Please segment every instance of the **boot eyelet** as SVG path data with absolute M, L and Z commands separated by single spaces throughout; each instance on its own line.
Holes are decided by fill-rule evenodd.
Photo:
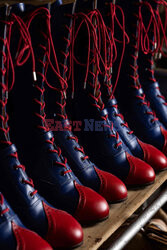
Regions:
M 123 128 L 124 124 L 123 123 L 120 124 Z
M 75 151 L 78 151 L 76 145 L 74 148 Z
M 82 160 L 80 161 L 84 161 L 85 160 L 84 157 L 79 158 Z
M 113 114 L 114 117 L 117 117 L 117 113 L 115 111 Z
M 66 136 L 66 139 L 69 140 L 70 140 L 69 136 Z
M 118 147 L 116 143 L 114 146 L 115 149 L 118 149 Z
M 21 184 L 25 185 L 26 184 L 24 178 L 21 178 L 20 180 Z
M 63 170 L 62 172 L 61 170 L 60 175 L 63 176 L 65 175 Z
M 18 166 L 16 165 L 14 167 L 13 165 L 13 169 L 16 171 L 19 170 Z
M 154 123 L 154 120 L 152 119 L 149 120 L 151 121 L 149 122 Z
M 29 192 L 29 196 L 31 199 L 35 199 L 33 198 L 36 196 L 32 195 L 32 192 Z

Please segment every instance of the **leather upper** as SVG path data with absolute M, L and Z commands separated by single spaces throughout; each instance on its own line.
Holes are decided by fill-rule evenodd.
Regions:
M 134 133 L 130 134 L 129 132 L 131 132 L 130 128 L 123 125 L 125 122 L 120 116 L 116 116 L 116 114 L 120 114 L 119 110 L 115 107 L 113 107 L 113 105 L 117 105 L 117 102 L 115 98 L 110 100 L 109 100 L 107 104 L 107 108 L 109 116 L 109 121 L 110 119 L 113 123 L 115 128 L 118 132 L 121 138 L 124 142 L 126 145 L 134 155 L 140 158 L 143 158 L 143 153 L 141 148 Z
M 120 114 L 118 109 L 112 105 L 114 105 L 118 104 L 117 103 L 115 98 L 113 99 L 108 101 L 107 108 L 109 114 L 109 118 L 114 124 L 114 126 L 120 135 L 122 139 L 129 149 L 130 149 L 134 156 L 138 157 L 143 160 L 147 162 L 148 164 L 152 166 L 155 171 L 159 171 L 163 170 L 167 168 L 167 159 L 163 153 L 161 151 L 149 144 L 143 143 L 144 142 L 138 140 L 138 138 L 133 134 L 135 133 L 129 134 L 130 130 L 129 127 L 124 126 L 125 122 L 122 118 L 121 116 L 117 116 L 117 114 Z
M 69 138 L 75 138 L 73 133 L 71 132 L 73 131 L 66 130 L 63 125 L 66 124 L 66 126 L 70 124 L 68 120 L 62 120 L 62 125 L 63 131 L 55 131 L 55 138 L 57 142 L 61 147 L 63 150 L 63 152 L 67 157 L 70 164 L 71 168 L 83 185 L 87 186 L 100 193 L 107 201 L 111 202 L 115 202 L 120 201 L 126 198 L 127 194 L 127 192 L 126 188 L 122 182 L 116 177 L 112 175 L 97 168 L 97 166 L 91 162 L 89 158 L 87 159 L 83 159 L 85 155 L 85 154 L 78 150 L 76 149 L 82 147 L 78 144 L 77 140 L 71 139 Z
M 149 101 L 152 108 L 156 113 L 157 116 L 165 128 L 167 129 L 167 105 L 163 104 L 165 103 L 165 99 L 158 97 L 163 95 L 161 93 L 160 91 L 158 82 L 154 82 L 156 83 L 143 83 L 143 88 L 146 95 L 147 100 Z
M 87 191 L 86 193 L 87 188 L 81 185 L 81 184 L 77 177 L 72 172 L 64 174 L 62 174 L 66 171 L 70 170 L 68 164 L 65 164 L 66 168 L 60 164 L 56 164 L 56 162 L 64 163 L 64 159 L 62 155 L 59 157 L 57 153 L 53 152 L 48 152 L 48 149 L 54 149 L 53 145 L 46 142 L 46 139 L 51 139 L 53 136 L 52 132 L 48 132 L 40 137 L 38 142 L 40 146 L 40 153 L 37 149 L 36 152 L 37 159 L 34 165 L 34 170 L 33 175 L 35 184 L 37 185 L 38 189 L 43 196 L 46 197 L 49 202 L 57 208 L 64 210 L 75 216 L 75 213 L 79 214 L 78 207 L 82 202 L 86 202 L 88 198 Z M 93 204 L 86 207 L 90 212 L 96 213 L 96 209 L 92 210 L 93 208 Z M 88 191 L 93 194 L 96 202 L 96 196 L 99 197 L 99 195 L 92 190 Z M 106 204 L 106 201 L 100 196 L 102 203 Z M 82 189 L 85 194 L 84 196 L 78 191 Z M 98 216 L 103 216 L 103 211 L 102 214 L 98 214 L 96 218 L 98 221 Z M 108 207 L 105 213 L 108 213 Z M 93 216 L 91 220 L 95 220 Z M 85 209 L 84 207 L 83 210 L 84 214 Z M 38 152 L 40 154 L 38 157 Z
M 124 114 L 125 118 L 128 122 L 128 123 L 132 130 L 134 130 L 136 135 L 143 141 L 145 142 L 153 145 L 159 149 L 162 150 L 164 144 L 164 140 L 160 127 L 163 126 L 159 121 L 154 121 L 154 116 L 148 113 L 152 112 L 151 108 L 150 108 L 146 105 L 144 105 L 142 100 L 137 97 L 138 96 L 142 96 L 144 93 L 142 89 L 143 88 L 141 88 L 137 90 L 132 89 L 121 99 L 117 91 L 117 97 L 119 105 L 121 109 L 121 112 Z
M 16 146 L 12 145 L 1 151 L 1 171 L 0 186 L 5 196 L 23 221 L 25 225 L 37 232 L 41 235 L 45 235 L 47 228 L 47 219 L 43 208 L 42 199 L 38 194 L 31 196 L 31 193 L 35 190 L 32 186 L 23 183 L 23 179 L 29 181 L 27 174 L 21 169 L 16 167 L 20 165 L 19 160 L 9 154 L 16 152 Z
M 8 249 L 15 250 L 16 248 L 19 250 L 26 249 L 24 250 L 29 250 L 31 245 L 31 249 L 36 250 L 38 249 L 43 250 L 52 250 L 51 246 L 41 238 L 35 233 L 25 228 L 24 226 L 18 217 L 13 211 L 5 199 L 4 202 L 0 207 L 0 211 L 5 210 L 3 209 L 9 208 L 9 211 L 3 214 L 0 218 L 0 248 L 3 249 Z M 32 246 L 32 242 L 33 240 L 33 244 Z
M 68 158 L 68 160 L 73 171 L 78 178 L 83 184 L 92 188 L 97 191 L 99 191 L 100 187 L 100 180 L 95 170 L 94 165 L 89 159 L 87 159 L 83 160 L 83 153 L 75 149 L 80 147 L 76 140 L 72 140 L 68 138 L 70 137 L 74 137 L 74 134 L 70 131 L 65 130 L 63 131 L 57 131 L 54 133 L 57 142 L 61 147 Z M 62 121 L 62 123 L 66 123 L 69 121 L 65 120 L 67 121 Z

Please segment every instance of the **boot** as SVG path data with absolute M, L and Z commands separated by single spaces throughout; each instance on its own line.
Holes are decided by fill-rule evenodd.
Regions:
M 151 107 L 155 112 L 160 121 L 167 130 L 167 102 L 165 98 L 161 93 L 159 84 L 156 79 L 154 73 L 154 62 L 155 50 L 154 52 L 155 44 L 155 38 L 153 30 L 153 27 L 150 27 L 149 33 L 150 45 L 151 49 L 147 52 L 142 50 L 140 46 L 139 56 L 139 60 L 138 64 L 139 68 L 139 78 L 147 99 L 150 103 Z M 156 17 L 158 20 L 159 15 L 158 10 L 158 5 L 156 0 L 150 0 L 146 2 L 150 3 L 154 11 Z M 143 10 L 143 20 L 146 27 L 148 26 L 149 21 L 151 17 L 149 17 L 151 16 L 146 14 L 146 10 Z
M 94 191 L 82 185 L 73 173 L 68 164 L 66 158 L 62 156 L 60 148 L 56 146 L 53 135 L 46 123 L 45 116 L 44 88 L 47 81 L 45 75 L 47 72 L 47 68 L 50 63 L 54 68 L 53 72 L 57 75 L 58 79 L 62 79 L 56 66 L 56 55 L 52 43 L 52 37 L 50 31 L 50 12 L 46 7 L 32 8 L 32 6 L 25 6 L 24 20 L 31 34 L 33 47 L 35 56 L 37 76 L 37 81 L 32 80 L 32 71 L 31 64 L 25 65 L 25 68 L 21 68 L 20 74 L 25 78 L 26 74 L 25 86 L 22 87 L 22 81 L 19 79 L 14 99 L 17 103 L 15 109 L 15 113 L 13 118 L 19 120 L 21 114 L 21 124 L 15 127 L 15 132 L 18 148 L 23 161 L 27 166 L 28 171 L 41 194 L 53 205 L 57 208 L 64 210 L 70 213 L 78 220 L 83 223 L 96 222 L 107 218 L 109 213 L 109 208 L 105 199 Z M 24 92 L 25 87 L 28 94 L 28 99 L 22 99 L 20 104 L 17 97 L 21 90 Z M 51 63 L 50 48 L 55 61 Z M 23 113 L 21 109 L 21 104 L 25 108 Z M 21 135 L 25 134 L 24 140 Z M 24 46 L 21 50 L 25 50 Z M 12 124 L 15 124 L 14 119 Z
M 143 160 L 153 167 L 154 171 L 161 171 L 167 169 L 167 159 L 165 155 L 161 151 L 149 144 L 144 143 L 136 137 L 133 131 L 129 128 L 128 123 L 124 120 L 124 116 L 120 112 L 118 106 L 119 106 L 116 99 L 113 95 L 112 74 L 110 70 L 104 79 L 103 75 L 101 78 L 102 86 L 102 96 L 107 109 L 108 113 L 109 120 L 113 123 L 116 130 L 119 134 L 121 138 L 128 148 L 129 148 L 133 155 Z M 122 31 L 116 22 L 117 21 L 116 17 L 118 10 L 119 12 L 118 6 L 112 3 L 104 4 L 106 5 L 100 3 L 99 9 L 104 16 L 106 25 L 107 25 L 111 40 L 114 35 L 114 29 L 118 29 L 120 33 L 122 32 L 124 36 L 123 40 L 125 40 L 125 34 L 125 30 Z M 125 44 L 122 44 L 122 50 L 125 45 Z M 121 35 L 118 36 L 121 38 Z M 113 18 L 114 16 L 115 14 L 115 18 Z M 121 47 L 120 45 L 117 46 Z
M 39 236 L 35 233 L 25 228 L 18 217 L 10 207 L 6 200 L 4 198 L 1 192 L 0 194 L 0 223 L 1 227 L 0 240 L 0 248 L 2 249 L 6 249 L 17 250 L 15 249 L 22 250 L 20 249 L 30 250 L 28 249 L 36 250 L 40 249 L 41 250 L 51 250 L 52 248 L 50 245 Z
M 1 15 L 0 22 L 0 41 L 1 61 L 0 65 L 1 71 L 0 78 L 1 76 L 0 95 L 0 164 L 1 168 L 0 187 L 8 201 L 26 227 L 36 232 L 50 243 L 54 247 L 60 247 L 75 246 L 81 243 L 83 239 L 83 234 L 81 226 L 78 223 L 72 216 L 62 211 L 53 208 L 40 196 L 35 188 L 32 180 L 27 175 L 25 171 L 25 167 L 20 163 L 16 147 L 10 140 L 7 109 L 8 97 L 8 91 L 12 89 L 14 80 L 8 86 L 9 74 L 9 61 L 13 72 L 12 76 L 14 76 L 14 69 L 12 59 L 10 52 L 10 40 L 12 27 L 19 27 L 21 33 L 24 37 L 25 41 L 31 48 L 31 43 L 28 38 L 30 38 L 24 24 L 22 22 L 14 13 L 9 13 L 9 7 L 0 10 Z M 64 220 L 67 223 L 63 223 Z M 16 233 L 17 231 L 17 225 L 16 227 Z
M 101 41 L 103 37 L 107 36 L 107 32 L 101 15 L 98 10 L 87 11 L 87 6 L 85 12 L 78 12 L 73 15 L 72 40 L 72 45 L 71 56 L 77 63 L 72 62 L 70 65 L 71 75 L 74 76 L 74 83 L 72 80 L 72 96 L 74 98 L 69 106 L 70 114 L 73 121 L 81 121 L 83 125 L 78 133 L 80 139 L 85 147 L 85 149 L 90 155 L 99 168 L 115 175 L 122 180 L 123 180 L 126 185 L 131 186 L 140 186 L 147 185 L 153 182 L 155 177 L 153 169 L 149 165 L 137 158 L 133 157 L 128 149 L 124 144 L 108 119 L 108 113 L 102 100 L 100 87 L 99 76 L 100 67 L 99 62 L 102 59 L 99 53 L 99 49 L 106 45 L 102 44 L 99 45 L 97 41 Z M 85 3 L 80 3 L 80 7 L 83 11 Z M 103 36 L 97 37 L 97 34 L 102 34 Z M 94 22 L 100 26 L 94 26 Z M 75 88 L 75 95 L 74 92 L 74 86 Z M 88 43 L 91 46 L 87 46 Z
M 139 13 L 140 1 L 136 1 L 128 1 L 127 5 L 123 1 L 119 1 L 118 6 L 122 7 L 125 14 L 125 21 L 127 29 L 127 33 L 130 39 L 129 43 L 126 47 L 119 80 L 115 93 L 120 109 L 128 123 L 130 127 L 140 139 L 147 143 L 152 145 L 162 151 L 167 156 L 167 132 L 164 127 L 159 121 L 152 109 L 150 108 L 149 103 L 145 98 L 145 94 L 142 88 L 139 80 L 138 67 L 138 56 L 140 35 L 139 32 Z M 113 76 L 114 82 L 116 77 L 114 72 L 117 72 L 118 65 L 113 65 Z M 149 5 L 145 6 L 144 4 L 143 8 L 148 8 L 148 11 L 150 11 Z M 120 50 L 118 47 L 118 55 L 122 55 Z M 142 6 L 144 3 L 142 1 Z
M 72 127 L 68 118 L 66 111 L 66 101 L 65 96 L 67 95 L 67 91 L 61 87 L 61 83 L 57 83 L 56 90 L 60 91 L 47 90 L 45 100 L 46 98 L 46 113 L 49 118 L 52 117 L 55 124 L 50 123 L 50 127 L 53 131 L 56 141 L 62 149 L 67 158 L 71 168 L 82 184 L 91 188 L 102 195 L 108 202 L 112 203 L 116 203 L 125 200 L 127 196 L 127 191 L 125 185 L 116 177 L 112 175 L 97 168 L 94 163 L 92 163 L 88 156 L 85 153 L 83 147 L 79 143 L 78 138 L 73 134 Z M 57 54 L 59 54 L 60 46 L 62 46 L 61 51 L 64 58 L 59 57 L 58 59 L 60 67 L 64 65 L 64 74 L 63 78 L 67 81 L 67 76 L 68 64 L 65 62 L 69 59 L 64 53 L 69 54 L 70 39 L 72 19 L 68 17 L 64 17 L 64 13 L 70 14 L 71 6 L 61 6 L 57 7 L 54 3 L 51 10 L 52 16 L 52 33 L 54 44 L 58 45 L 57 46 Z M 50 73 L 47 78 L 48 81 L 52 83 L 57 80 L 54 75 Z M 62 21 L 59 27 L 59 20 L 64 21 L 65 30 L 62 33 Z M 60 125 L 59 129 L 56 128 L 56 123 Z M 75 4 L 73 7 L 73 13 L 75 10 Z M 55 125 L 55 129 L 51 127 Z M 62 65 L 61 63 L 60 59 L 62 59 Z

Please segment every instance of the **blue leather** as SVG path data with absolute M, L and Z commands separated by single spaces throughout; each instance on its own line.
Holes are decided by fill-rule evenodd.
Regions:
M 16 213 L 19 214 L 20 218 L 27 227 L 35 231 L 44 237 L 47 231 L 47 220 L 43 206 L 42 201 L 46 201 L 38 194 L 37 194 L 32 197 L 31 194 L 35 189 L 31 186 L 22 182 L 23 179 L 29 181 L 27 174 L 21 169 L 16 167 L 20 164 L 19 160 L 9 154 L 16 152 L 16 146 L 12 145 L 1 151 L 1 159 L 0 161 L 1 167 L 0 188 L 7 199 Z
M 53 135 L 50 131 L 46 132 L 36 128 L 38 124 L 44 126 L 43 121 L 34 115 L 35 112 L 41 114 L 40 106 L 31 102 L 35 98 L 41 101 L 41 93 L 31 84 L 33 81 L 30 72 L 32 72 L 32 67 L 31 62 L 28 63 L 18 71 L 19 78 L 16 85 L 16 89 L 14 93 L 14 103 L 15 107 L 14 112 L 14 117 L 12 117 L 13 124 L 21 118 L 21 124 L 13 125 L 13 140 L 16 141 L 20 157 L 22 161 L 26 166 L 29 175 L 33 178 L 35 185 L 42 196 L 46 197 L 47 201 L 57 208 L 68 211 L 69 213 L 74 214 L 78 205 L 79 199 L 79 193 L 75 186 L 75 182 L 80 183 L 73 173 L 62 174 L 66 171 L 71 170 L 67 163 L 66 166 L 66 170 L 64 166 L 56 164 L 56 162 L 64 163 L 64 159 L 62 155 L 59 157 L 55 151 L 49 153 L 49 150 L 56 150 L 57 146 L 45 141 L 53 139 Z M 41 33 L 39 32 L 34 33 L 34 30 L 41 30 L 38 22 L 42 20 L 37 18 L 36 19 L 37 21 L 33 23 L 31 33 L 35 56 L 45 61 L 46 59 L 43 55 L 44 51 L 37 46 L 42 43 L 45 44 L 46 40 L 41 40 Z M 43 79 L 38 74 L 38 80 L 36 83 L 40 88 L 44 87 Z M 43 68 L 36 59 L 36 70 L 39 72 L 43 72 Z M 25 98 L 19 99 L 21 91 L 26 92 L 27 99 Z M 31 6 L 26 6 L 25 10 L 28 12 L 34 8 Z M 20 79 L 24 79 L 24 86 L 23 88 L 22 81 Z M 38 29 L 34 28 L 38 26 Z
M 142 84 L 144 91 L 146 95 L 147 100 L 149 101 L 152 108 L 156 113 L 157 116 L 167 130 L 167 105 L 164 104 L 166 101 L 158 96 L 162 96 L 162 95 L 159 89 L 159 83 L 157 82 L 153 83 L 147 82 L 142 82 Z
M 81 132 L 76 132 L 77 136 L 81 139 L 81 144 L 83 144 L 85 150 L 91 158 L 99 168 L 107 171 L 114 174 L 120 178 L 125 180 L 128 175 L 130 167 L 128 162 L 126 158 L 125 150 L 130 153 L 129 149 L 123 144 L 116 149 L 115 146 L 117 144 L 117 140 L 115 138 L 111 138 L 107 137 L 113 132 L 107 127 L 103 132 L 94 131 L 88 132 L 84 131 L 84 127 L 85 119 L 89 122 L 92 118 L 95 122 L 100 121 L 100 126 L 109 124 L 108 121 L 106 122 L 101 119 L 101 116 L 107 114 L 107 110 L 106 109 L 101 112 L 97 109 L 92 106 L 92 101 L 88 97 L 89 91 L 84 91 L 83 89 L 84 75 L 85 73 L 82 67 L 75 67 L 75 97 L 74 101 L 67 101 L 67 114 L 71 115 L 70 119 L 77 121 L 82 121 L 82 128 Z M 51 98 L 46 98 L 47 101 L 46 106 L 48 118 L 55 118 L 57 121 L 57 109 L 59 112 L 59 107 L 54 100 L 59 101 L 60 96 L 57 99 L 58 94 L 52 93 L 47 94 Z M 72 146 L 68 147 L 69 143 L 76 143 L 73 141 L 67 142 L 64 138 L 67 132 L 55 132 L 56 140 L 58 140 L 62 147 L 66 147 L 66 152 L 67 150 L 69 156 L 72 151 Z M 57 36 L 55 35 L 57 26 L 55 24 L 55 32 L 52 32 L 53 38 L 55 37 L 54 43 L 57 50 L 60 50 L 59 43 L 60 43 L 62 49 L 66 44 L 63 39 L 62 35 L 59 31 L 59 28 L 57 28 Z M 77 5 L 77 11 L 90 10 L 93 6 L 91 1 L 83 2 L 85 1 L 80 1 Z M 76 45 L 76 52 L 78 57 L 85 58 L 87 47 L 80 41 L 77 47 Z M 58 62 L 63 63 L 60 56 L 58 52 Z M 78 161 L 79 153 L 72 161 L 74 166 L 74 159 Z M 85 43 L 87 38 L 82 38 L 79 40 Z M 53 16 L 53 23 L 57 16 Z M 71 90 L 69 81 L 69 94 Z M 83 35 L 88 35 L 83 31 Z M 49 80 L 51 77 L 49 74 Z
M 114 127 L 119 134 L 121 138 L 128 148 L 129 148 L 133 155 L 142 159 L 144 155 L 143 152 L 143 151 L 137 140 L 137 138 L 134 133 L 132 134 L 128 133 L 131 131 L 130 128 L 123 125 L 125 122 L 120 116 L 116 116 L 116 114 L 120 114 L 119 109 L 115 107 L 112 105 L 117 105 L 117 102 L 115 98 L 109 100 L 106 106 L 106 107 L 108 111 L 108 116 L 110 121 L 113 122 L 114 126 Z
M 48 228 L 48 224 L 45 212 L 43 206 L 43 201 L 45 201 L 39 194 L 35 194 L 31 197 L 31 193 L 35 191 L 34 187 L 23 181 L 30 181 L 26 173 L 20 166 L 21 165 L 16 155 L 17 151 L 15 145 L 10 145 L 1 143 L 0 152 L 0 163 L 1 167 L 0 184 L 0 190 L 2 191 L 14 210 L 19 214 L 20 218 L 26 226 L 40 234 L 42 236 L 46 235 Z M 1 36 L 5 39 L 7 31 L 5 22 L 1 27 Z M 0 136 L 2 141 L 4 137 L 4 141 L 9 140 L 9 134 L 5 135 L 1 129 L 1 134 Z M 2 92 L 2 86 L 0 90 L 1 94 L 1 99 L 5 100 L 6 93 Z M 5 79 L 1 74 L 1 80 L 5 85 Z M 1 9 L 1 14 L 3 17 L 4 9 Z M 5 53 L 5 45 L 1 48 Z M 3 113 L 7 110 L 2 110 L 3 115 L 7 115 Z M 3 65 L 3 59 L 2 62 Z
M 32 150 L 31 156 L 33 160 L 33 163 L 31 167 L 31 174 L 38 189 L 41 194 L 45 197 L 47 197 L 47 201 L 57 208 L 65 210 L 72 214 L 75 212 L 78 204 L 79 196 L 77 189 L 75 187 L 74 182 L 80 183 L 73 173 L 68 173 L 64 175 L 64 171 L 70 170 L 69 164 L 66 164 L 66 169 L 61 165 L 56 164 L 57 161 L 61 163 L 65 161 L 62 155 L 59 157 L 57 153 L 53 152 L 49 152 L 49 149 L 53 150 L 57 149 L 56 145 L 52 145 L 44 141 L 49 140 L 54 136 L 49 130 L 46 134 L 40 135 L 34 140 L 34 144 Z
M 4 249 L 8 249 L 15 250 L 16 248 L 16 242 L 12 227 L 12 222 L 13 222 L 18 225 L 22 227 L 24 227 L 17 215 L 14 212 L 9 205 L 5 199 L 4 198 L 4 203 L 1 205 L 0 203 L 0 211 L 4 210 L 7 208 L 9 208 L 9 211 L 5 213 L 1 216 L 0 217 L 0 248 L 6 250 Z
M 95 131 L 93 128 L 93 131 L 85 131 L 85 121 L 91 121 L 92 118 L 94 122 L 100 121 L 99 128 L 103 129 L 103 125 L 108 125 L 110 124 L 109 120 L 105 121 L 101 120 L 101 116 L 107 114 L 107 110 L 105 108 L 102 112 L 91 105 L 92 100 L 86 97 L 88 95 L 82 91 L 81 91 L 77 100 L 74 101 L 70 114 L 75 121 L 83 121 L 83 126 L 81 131 L 77 133 L 78 137 L 80 138 L 83 145 L 85 149 L 86 153 L 88 153 L 98 167 L 103 170 L 107 171 L 115 175 L 124 181 L 128 175 L 130 168 L 129 164 L 127 160 L 125 151 L 130 153 L 129 149 L 125 146 L 124 142 L 123 144 L 117 148 L 115 146 L 117 142 L 116 138 L 110 138 L 110 134 L 114 133 L 115 135 L 116 131 L 115 130 L 111 131 L 110 127 L 105 127 L 104 131 Z M 84 99 L 82 95 L 82 94 L 84 94 Z M 118 140 L 121 141 L 121 139 Z
M 162 96 L 160 89 L 160 87 L 158 81 L 157 83 L 154 74 L 154 66 L 150 63 L 155 61 L 154 60 L 154 53 L 150 53 L 144 54 L 140 47 L 139 54 L 139 58 L 138 62 L 139 68 L 139 76 L 141 84 L 146 95 L 147 100 L 150 102 L 151 108 L 155 111 L 157 116 L 161 122 L 165 127 L 167 130 L 167 105 L 163 105 L 166 101 L 162 98 L 158 96 Z M 143 21 L 145 25 L 148 25 L 151 16 L 145 8 L 142 12 L 143 17 Z M 151 49 L 154 51 L 154 47 L 152 43 L 150 42 L 155 40 L 153 31 L 152 26 L 151 26 L 149 30 L 149 36 Z M 151 5 L 154 11 L 158 9 L 158 5 L 155 1 L 148 0 L 148 1 Z
M 74 137 L 74 135 L 72 131 L 70 131 L 63 129 L 63 131 L 58 131 L 54 132 L 55 137 L 56 141 L 63 151 L 64 155 L 66 155 L 67 158 L 72 170 L 73 170 L 74 174 L 76 175 L 83 185 L 87 186 L 95 190 L 95 191 L 99 191 L 100 189 L 100 180 L 95 170 L 95 164 L 94 164 L 88 159 L 82 160 L 82 158 L 86 155 L 81 152 L 75 149 L 78 148 L 82 147 L 77 142 L 76 140 L 69 139 L 69 137 Z M 62 125 L 62 128 L 64 128 L 64 124 L 69 124 L 69 120 L 63 120 L 61 121 Z
M 129 166 L 126 161 L 126 157 L 124 152 L 120 153 L 121 149 L 115 150 L 114 145 L 116 144 L 116 140 L 110 140 L 106 138 L 111 131 L 103 131 L 105 132 L 94 134 L 84 132 L 82 135 L 77 133 L 81 139 L 82 143 L 84 144 L 84 148 L 87 152 L 92 158 L 99 168 L 113 172 L 122 177 L 122 178 L 126 178 L 129 172 Z M 61 147 L 63 150 L 63 152 L 67 157 L 71 168 L 82 184 L 93 188 L 94 190 L 99 191 L 100 185 L 100 181 L 98 176 L 94 168 L 94 164 L 90 160 L 86 160 L 82 161 L 83 154 L 75 149 L 75 147 L 80 147 L 78 143 L 74 140 L 68 140 L 68 136 L 73 136 L 73 133 L 69 131 L 55 131 L 54 133 L 56 141 Z M 67 44 L 64 38 L 69 36 L 62 28 L 62 24 L 70 25 L 70 18 L 65 18 L 67 13 L 69 14 L 71 10 L 71 6 L 67 7 L 63 6 L 59 8 L 52 9 L 52 27 L 56 27 L 52 31 L 53 40 L 56 50 L 59 63 L 63 63 L 64 59 L 61 54 L 61 50 L 64 51 Z M 83 124 L 85 118 L 91 119 L 95 117 L 95 112 L 99 113 L 93 109 L 92 113 L 87 114 L 87 112 L 90 108 L 90 101 L 87 106 L 87 100 L 84 96 L 80 96 L 81 92 L 76 85 L 75 97 L 78 97 L 74 101 L 74 107 L 71 108 L 70 102 L 67 99 L 67 109 L 72 118 L 76 121 L 82 120 Z M 57 113 L 61 114 L 61 108 L 55 103 L 58 102 L 62 103 L 61 96 L 57 91 L 50 90 L 52 91 L 47 90 L 46 95 L 46 113 L 48 119 L 53 119 L 60 122 L 59 116 L 58 118 Z M 121 157 L 114 156 L 117 155 L 119 150 L 119 155 L 122 154 L 122 158 L 125 163 L 126 167 L 123 166 L 119 167 L 123 169 L 121 172 L 118 166 L 116 169 L 111 162 L 111 156 L 120 159 L 115 161 L 121 161 Z M 87 1 L 86 3 L 83 1 L 78 2 L 76 10 L 79 11 L 79 9 L 92 7 L 92 1 Z M 106 161 L 108 162 L 108 166 L 104 163 L 105 161 L 103 158 L 102 151 L 100 152 L 101 156 L 98 161 L 98 156 L 99 152 L 96 152 L 96 147 L 98 147 L 98 144 L 102 144 L 104 148 L 104 152 Z M 52 81 L 52 75 L 48 74 L 48 82 Z M 105 144 L 104 137 L 108 145 L 110 143 L 110 151 Z M 82 76 L 84 72 L 80 73 L 78 70 L 78 77 Z M 99 138 L 99 134 L 103 134 L 101 140 L 101 142 Z M 101 121 L 101 126 L 103 122 L 99 114 L 98 117 Z M 61 120 L 62 124 L 68 121 L 66 120 Z M 93 145 L 89 145 L 92 140 Z M 79 85 L 81 82 L 79 78 Z M 96 145 L 96 139 L 98 142 Z M 105 109 L 103 112 L 106 113 Z M 84 104 L 86 105 L 84 109 Z M 82 108 L 79 106 L 82 105 Z M 70 89 L 70 82 L 69 87 Z M 92 149 L 94 152 L 93 154 Z
M 120 96 L 118 92 L 117 97 L 119 105 L 121 109 L 121 111 L 124 115 L 131 129 L 134 130 L 136 135 L 143 141 L 153 145 L 159 149 L 162 150 L 164 143 L 164 138 L 161 132 L 161 125 L 163 128 L 163 125 L 158 121 L 153 121 L 154 117 L 153 115 L 146 113 L 148 112 L 152 112 L 151 107 L 150 109 L 147 105 L 143 105 L 143 101 L 135 96 L 142 96 L 144 92 L 143 91 L 141 87 L 139 90 L 135 90 L 129 91 L 129 96 L 126 92 L 126 99 L 122 97 L 121 99 Z M 120 84 L 121 86 L 121 81 Z
M 145 142 L 153 145 L 162 151 L 164 144 L 164 137 L 161 132 L 161 126 L 164 126 L 158 121 L 153 122 L 154 116 L 148 112 L 152 112 L 152 110 L 149 106 L 144 104 L 148 100 L 142 100 L 137 97 L 138 95 L 141 99 L 143 97 L 144 93 L 142 88 L 135 89 L 134 86 L 140 85 L 139 80 L 135 81 L 131 76 L 135 77 L 136 75 L 134 69 L 130 66 L 135 64 L 135 61 L 133 55 L 137 56 L 137 52 L 134 47 L 136 43 L 135 37 L 137 30 L 136 31 L 137 17 L 133 14 L 138 13 L 138 5 L 134 4 L 139 2 L 138 0 L 134 1 L 128 1 L 128 4 L 121 0 L 117 4 L 121 6 L 125 14 L 126 30 L 130 38 L 130 43 L 126 45 L 126 47 L 119 80 L 115 95 L 119 105 L 120 110 L 123 114 L 130 127 L 135 133 L 139 138 Z M 116 63 L 113 70 L 113 78 L 115 79 L 117 74 L 117 70 L 118 64 Z M 118 56 L 120 56 L 122 52 L 122 46 L 118 45 Z M 119 30 L 116 35 L 116 37 L 122 39 L 122 35 Z

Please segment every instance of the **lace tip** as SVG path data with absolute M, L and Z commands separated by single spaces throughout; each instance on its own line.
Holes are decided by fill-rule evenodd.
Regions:
M 84 88 L 85 90 L 87 86 L 87 82 L 84 82 Z
M 15 59 L 17 59 L 19 53 L 17 52 L 16 51 Z
M 154 47 L 155 51 L 157 48 L 157 43 L 155 42 Z
M 48 3 L 48 9 L 50 13 L 51 11 L 51 3 Z
M 11 7 L 8 3 L 4 4 L 6 5 L 6 16 L 9 16 L 10 15 Z
M 34 81 L 37 81 L 37 76 L 35 70 L 33 73 L 33 77 Z
M 64 94 L 64 98 L 67 99 L 67 96 L 65 91 L 63 92 Z
M 159 53 L 158 55 L 158 59 L 161 59 L 162 57 L 162 53 Z
M 73 100 L 74 98 L 74 92 L 72 92 L 72 96 L 71 96 Z
M 117 4 L 116 3 L 116 0 L 113 0 L 113 5 Z
M 6 96 L 7 101 L 8 99 L 8 91 L 6 91 L 6 95 L 5 93 Z

